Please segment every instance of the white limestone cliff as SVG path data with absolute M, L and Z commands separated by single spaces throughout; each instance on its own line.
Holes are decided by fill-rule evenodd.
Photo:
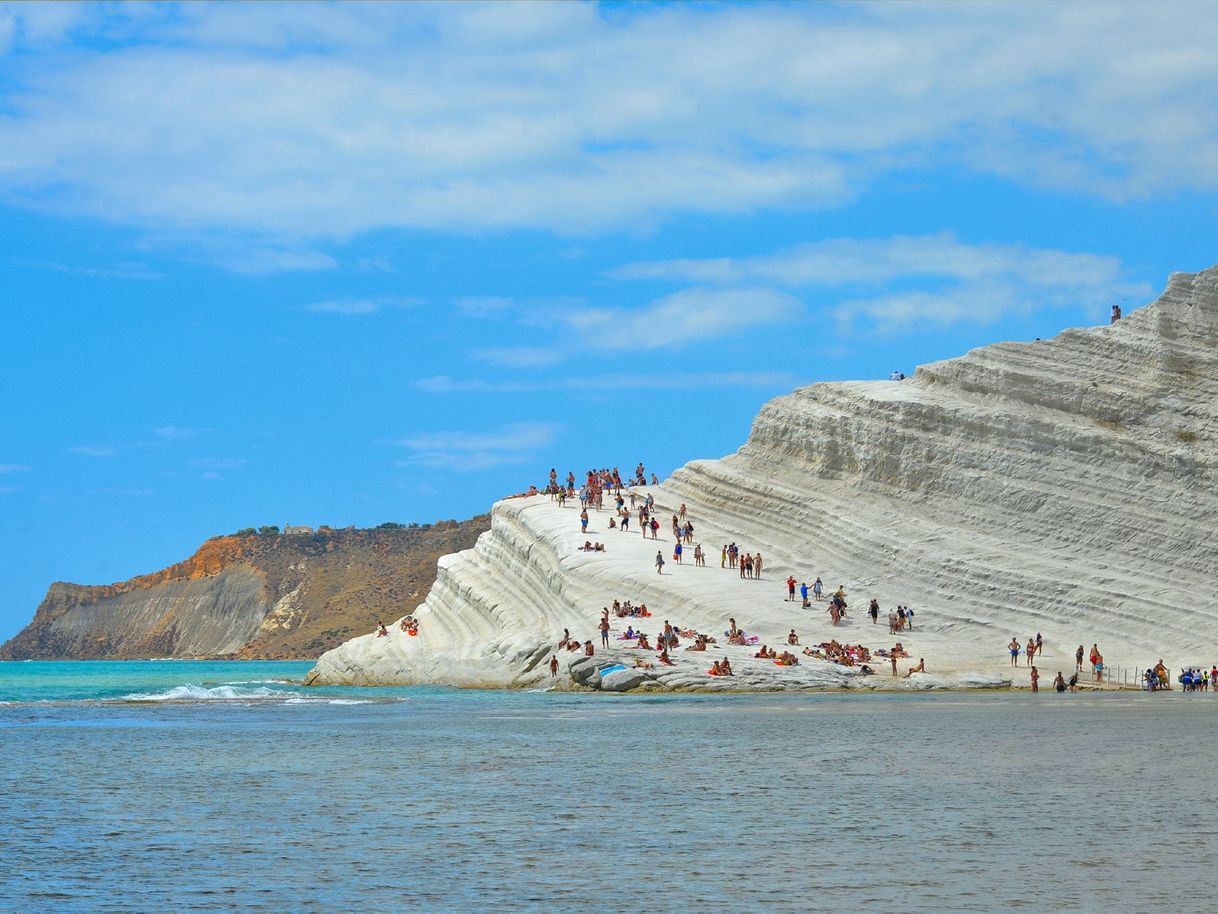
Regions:
M 766 403 L 745 445 L 729 458 L 693 461 L 652 491 L 663 527 L 659 542 L 605 528 L 610 512 L 594 513 L 588 536 L 606 543 L 606 553 L 579 553 L 578 507 L 561 509 L 546 496 L 500 501 L 476 548 L 442 558 L 436 583 L 418 613 L 421 634 L 359 637 L 322 656 L 309 678 L 318 683 L 442 683 L 476 686 L 527 686 L 550 681 L 546 664 L 561 629 L 599 644 L 595 627 L 601 608 L 616 598 L 646 603 L 655 613 L 642 627 L 653 636 L 665 619 L 720 636 L 729 616 L 773 645 L 795 627 L 805 645 L 830 638 L 887 647 L 894 640 L 862 612 L 872 596 L 887 610 L 901 602 L 916 607 L 915 630 L 901 639 L 931 673 L 898 680 L 886 674 L 863 678 L 843 668 L 806 660 L 793 669 L 755 660 L 743 648 L 674 654 L 678 666 L 648 678 L 645 686 L 699 688 L 1026 684 L 1026 667 L 1011 670 L 1004 646 L 1041 631 L 1047 646 L 1038 663 L 1047 687 L 1056 671 L 1072 672 L 1074 647 L 1098 643 L 1109 667 L 1138 668 L 1163 658 L 1170 668 L 1218 660 L 1218 491 L 1218 267 L 1199 274 L 1175 274 L 1161 298 L 1114 325 L 1070 330 L 1051 340 L 991 345 L 951 360 L 925 365 L 906 381 L 820 383 Z M 787 575 L 848 588 L 851 611 L 845 624 L 834 628 L 820 605 L 809 612 L 785 600 Z M 673 564 L 665 519 L 685 502 L 710 567 Z M 747 581 L 719 567 L 720 546 L 731 541 L 765 556 L 764 581 Z M 704 675 L 711 658 L 730 655 L 738 675 L 726 683 Z M 563 653 L 563 682 L 595 666 Z M 596 665 L 641 653 L 598 650 Z M 657 547 L 669 561 L 662 576 L 652 568 Z

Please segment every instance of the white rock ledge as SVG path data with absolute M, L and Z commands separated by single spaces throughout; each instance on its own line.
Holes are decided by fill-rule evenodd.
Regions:
M 320 684 L 447 684 L 472 687 L 580 687 L 701 690 L 1002 687 L 1027 685 L 1028 669 L 1010 667 L 1005 644 L 1042 632 L 1047 648 L 1037 662 L 1048 688 L 1056 671 L 1073 672 L 1075 646 L 1098 643 L 1109 667 L 1134 669 L 1163 658 L 1170 667 L 1214 662 L 1218 571 L 1218 449 L 1218 267 L 1197 275 L 1175 274 L 1162 298 L 1112 326 L 1069 330 L 1049 341 L 998 344 L 924 367 L 904 382 L 823 382 L 766 403 L 744 447 L 726 459 L 691 462 L 653 490 L 662 523 L 684 501 L 711 567 L 674 564 L 670 541 L 605 529 L 610 512 L 593 513 L 588 537 L 606 543 L 606 553 L 582 553 L 577 507 L 560 508 L 546 496 L 501 501 L 476 548 L 442 558 L 436 583 L 418 612 L 420 635 L 361 636 L 322 656 L 307 681 Z M 895 640 L 863 614 L 873 596 L 886 612 L 900 602 L 916 607 L 916 630 L 900 637 L 915 659 L 924 656 L 928 673 L 893 677 L 888 662 L 876 660 L 874 677 L 802 656 L 799 667 L 781 668 L 741 647 L 672 655 L 676 666 L 602 680 L 584 670 L 655 654 L 619 647 L 601 652 L 595 622 L 614 598 L 646 603 L 655 615 L 641 624 L 653 639 L 665 620 L 721 637 L 729 616 L 779 650 L 792 627 L 808 645 L 831 638 L 886 648 Z M 787 575 L 849 590 L 850 618 L 835 629 L 819 604 L 811 612 L 785 600 Z M 731 541 L 765 556 L 765 580 L 752 582 L 719 567 L 719 547 Z M 550 651 L 564 628 L 599 645 L 593 661 L 562 651 L 560 677 L 549 676 Z M 712 678 L 704 671 L 719 656 L 730 656 L 736 677 Z M 663 576 L 652 568 L 657 547 L 668 559 Z M 614 619 L 614 640 L 629 621 Z

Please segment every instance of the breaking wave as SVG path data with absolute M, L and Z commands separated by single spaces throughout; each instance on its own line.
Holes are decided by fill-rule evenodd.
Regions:
M 143 693 L 134 693 L 123 696 L 118 700 L 136 702 L 245 701 L 275 699 L 282 699 L 294 693 L 264 687 L 244 688 L 227 685 L 209 687 L 193 684 L 183 684 L 161 692 Z

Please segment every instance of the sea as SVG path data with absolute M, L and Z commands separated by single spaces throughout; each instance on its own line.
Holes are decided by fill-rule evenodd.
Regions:
M 844 693 L 736 695 L 622 695 L 422 688 L 308 688 L 299 684 L 308 662 L 0 662 L 0 912 L 612 911 L 1210 911 L 1215 907 L 1218 695 L 1210 693 Z

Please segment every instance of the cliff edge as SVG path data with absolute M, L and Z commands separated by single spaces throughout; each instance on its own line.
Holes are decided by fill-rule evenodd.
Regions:
M 433 583 L 438 557 L 470 546 L 489 525 L 485 515 L 465 521 L 419 526 L 388 525 L 374 529 L 330 529 L 290 534 L 249 532 L 209 539 L 191 558 L 160 571 L 112 585 L 90 586 L 59 582 L 52 585 L 28 626 L 0 648 L 0 660 L 45 659 L 133 659 L 153 657 L 224 657 L 236 659 L 311 659 L 371 625 L 378 616 L 395 617 L 415 607 Z
M 600 645 L 596 625 L 602 608 L 618 598 L 649 605 L 652 619 L 613 619 L 612 648 L 590 663 L 560 651 L 561 682 L 601 683 L 592 665 L 655 659 L 619 639 L 629 622 L 655 636 L 665 619 L 719 638 L 710 655 L 677 652 L 675 667 L 641 677 L 653 687 L 722 687 L 704 673 L 711 657 L 730 656 L 736 671 L 731 687 L 1027 683 L 1028 669 L 1010 666 L 1005 645 L 1043 633 L 1042 676 L 1073 672 L 1075 647 L 1099 644 L 1110 668 L 1132 673 L 1162 658 L 1171 666 L 1214 662 L 1218 558 L 1218 267 L 1199 274 L 1175 274 L 1161 298 L 1113 325 L 1068 330 L 1051 340 L 993 345 L 923 367 L 905 381 L 819 383 L 777 398 L 763 406 L 742 449 L 725 459 L 694 461 L 651 490 L 663 528 L 660 542 L 606 528 L 610 512 L 594 513 L 587 537 L 579 532 L 578 505 L 561 508 L 545 496 L 499 502 L 475 548 L 441 559 L 436 582 L 418 612 L 420 635 L 361 636 L 322 656 L 309 678 L 316 683 L 435 683 L 524 686 L 549 681 L 548 660 L 563 629 Z M 901 639 L 913 655 L 889 681 L 809 659 L 785 670 L 721 644 L 728 617 L 780 650 L 792 628 L 805 644 L 835 639 L 880 647 Z M 837 627 L 817 603 L 809 610 L 787 600 L 786 577 L 847 589 L 851 610 Z M 675 563 L 668 519 L 684 503 L 708 558 L 708 568 Z M 722 544 L 764 554 L 764 580 L 747 580 L 719 567 Z M 862 612 L 873 597 L 882 607 L 881 623 L 897 603 L 916 607 L 916 631 L 893 637 Z M 604 553 L 579 552 L 585 537 L 605 542 Z M 926 660 L 927 674 L 902 675 L 919 657 Z M 657 548 L 669 560 L 662 575 L 653 569 Z

